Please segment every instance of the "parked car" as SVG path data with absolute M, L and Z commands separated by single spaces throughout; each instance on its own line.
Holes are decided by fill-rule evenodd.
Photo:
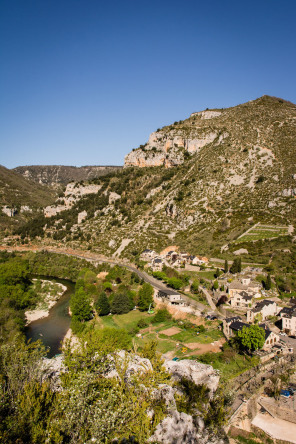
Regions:
M 280 396 L 282 396 L 286 398 L 290 398 L 291 395 L 289 391 L 287 390 L 281 390 L 280 392 Z
M 284 332 L 280 332 L 279 335 L 283 336 L 287 336 L 288 335 Z

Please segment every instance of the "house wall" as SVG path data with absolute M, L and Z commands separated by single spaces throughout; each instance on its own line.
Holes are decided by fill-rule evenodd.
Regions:
M 271 332 L 271 333 L 265 342 L 264 346 L 261 348 L 264 350 L 268 349 L 273 345 L 279 342 L 279 336 L 273 332 Z
M 287 317 L 282 317 L 282 329 L 287 331 L 289 335 L 296 335 L 296 317 L 286 318 Z

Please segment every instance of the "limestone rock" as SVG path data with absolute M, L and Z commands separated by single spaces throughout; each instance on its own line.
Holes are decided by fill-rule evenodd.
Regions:
M 176 405 L 175 396 L 174 398 L 175 392 L 176 390 L 172 387 L 166 384 L 160 384 L 158 388 L 159 389 L 154 390 L 153 395 L 153 397 L 157 400 L 163 400 L 168 408 L 172 409 L 173 410 L 177 410 Z
M 148 372 L 153 370 L 151 363 L 149 359 L 143 358 L 135 354 L 130 354 L 123 350 L 121 350 L 114 356 L 108 356 L 110 364 L 107 372 L 105 375 L 106 378 L 110 378 L 112 377 L 119 378 L 119 374 L 117 370 L 120 368 L 121 372 L 124 371 L 124 379 L 128 380 L 135 374 L 140 374 Z
M 240 249 L 233 252 L 234 255 L 248 254 L 248 250 L 243 248 Z
M 200 363 L 196 361 L 183 359 L 185 360 L 177 361 L 167 360 L 164 364 L 165 369 L 170 373 L 175 380 L 179 381 L 183 378 L 190 380 L 197 385 L 203 384 L 207 386 L 210 392 L 210 398 L 217 389 L 219 381 L 219 377 L 215 371 L 212 366 Z
M 87 217 L 87 213 L 85 210 L 79 213 L 78 214 L 78 224 L 82 223 L 86 218 Z
M 159 423 L 153 435 L 148 440 L 148 442 L 155 443 L 154 442 L 166 444 L 221 444 L 226 442 L 216 437 L 210 437 L 204 428 L 203 421 L 198 421 L 194 423 L 193 417 L 183 412 L 174 411 Z

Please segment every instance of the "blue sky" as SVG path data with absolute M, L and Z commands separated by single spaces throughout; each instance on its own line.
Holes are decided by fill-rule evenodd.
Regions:
M 132 149 L 146 142 L 151 132 L 162 126 L 187 117 L 191 112 L 213 107 L 230 107 L 267 94 L 277 96 L 296 103 L 296 28 L 295 24 L 296 0 L 264 0 L 250 1 L 214 0 L 160 1 L 132 0 L 108 2 L 97 0 L 0 0 L 0 164 L 10 168 L 20 165 L 43 164 L 86 165 L 122 165 L 126 154 Z

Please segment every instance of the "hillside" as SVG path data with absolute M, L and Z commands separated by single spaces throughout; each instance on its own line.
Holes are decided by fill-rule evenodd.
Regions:
M 78 182 L 82 180 L 87 180 L 102 176 L 119 170 L 123 167 L 117 166 L 84 166 L 80 167 L 57 165 L 34 165 L 30 166 L 18 166 L 12 170 L 35 182 L 46 185 L 56 187 L 60 185 L 65 185 L 70 182 Z
M 141 163 L 144 168 L 128 168 L 93 180 L 92 184 L 98 186 L 93 194 L 86 194 L 73 186 L 71 193 L 60 198 L 56 205 L 63 205 L 70 202 L 69 208 L 50 217 L 37 221 L 23 228 L 22 235 L 29 235 L 33 227 L 48 243 L 60 241 L 69 246 L 84 246 L 109 255 L 133 257 L 147 247 L 159 250 L 169 245 L 177 245 L 193 254 L 219 254 L 221 247 L 229 245 L 256 223 L 286 226 L 285 233 L 293 233 L 296 216 L 296 146 L 296 108 L 294 104 L 272 97 L 265 96 L 259 99 L 231 108 L 218 111 L 220 115 L 195 113 L 187 120 L 164 128 L 156 133 L 166 134 L 166 140 L 183 135 L 186 146 L 167 148 L 166 158 L 174 168 L 166 168 L 167 164 L 150 168 Z M 146 160 L 161 155 L 163 144 L 150 149 L 150 144 L 135 151 L 127 157 L 126 164 L 131 163 L 131 155 L 146 156 Z M 195 150 L 192 149 L 193 134 L 216 134 L 216 138 L 205 144 L 194 142 Z M 174 160 L 176 151 L 180 156 L 178 161 Z
M 19 174 L 0 165 L 0 223 L 2 229 L 17 225 L 20 223 L 32 218 L 39 209 L 53 202 L 56 197 L 54 192 L 45 186 L 39 185 L 31 181 L 24 178 Z

